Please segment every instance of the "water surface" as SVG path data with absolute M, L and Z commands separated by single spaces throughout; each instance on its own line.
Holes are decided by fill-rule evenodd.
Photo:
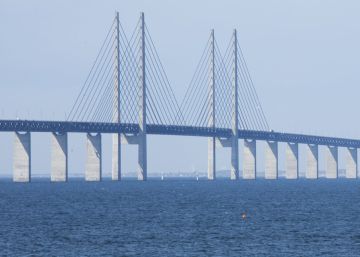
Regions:
M 145 182 L 132 181 L 88 183 L 78 180 L 73 180 L 67 183 L 52 183 L 41 180 L 27 184 L 15 184 L 9 181 L 0 181 L 0 254 L 10 256 L 111 256 L 254 256 L 360 256 L 360 182 L 355 180 L 320 180 L 316 181 L 302 180 L 292 181 L 282 180 L 272 181 L 258 180 L 254 181 L 204 180 L 152 180 Z

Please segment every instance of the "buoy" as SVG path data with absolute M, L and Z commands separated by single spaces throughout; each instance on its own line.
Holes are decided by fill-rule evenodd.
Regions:
M 242 219 L 246 219 L 246 213 L 242 213 L 242 217 L 241 215 Z

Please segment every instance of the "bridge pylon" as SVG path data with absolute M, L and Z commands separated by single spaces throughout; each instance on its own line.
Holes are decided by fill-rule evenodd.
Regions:
M 210 113 L 208 123 L 208 127 L 209 127 L 215 130 L 215 120 L 216 116 L 215 111 L 215 59 L 215 45 L 214 28 L 211 31 L 210 47 L 211 51 L 210 62 L 210 78 L 208 99 L 210 107 Z M 208 140 L 208 180 L 212 180 L 216 179 L 216 138 L 211 136 Z
M 146 40 L 146 29 L 144 13 L 140 13 L 139 40 L 138 47 L 139 54 L 138 58 L 136 79 L 131 78 L 137 81 L 138 91 L 137 118 L 137 122 L 139 126 L 139 130 L 137 134 L 129 135 L 118 133 L 113 136 L 113 157 L 112 180 L 121 180 L 121 144 L 134 144 L 138 146 L 138 169 L 137 174 L 138 180 L 147 180 L 147 133 L 146 129 L 147 125 L 147 102 L 146 59 L 146 48 L 145 44 Z M 121 92 L 122 84 L 120 83 L 129 83 L 129 81 L 121 81 L 121 73 L 129 72 L 129 70 L 122 71 L 120 70 L 121 64 L 121 57 L 124 56 L 120 51 L 120 35 L 119 28 L 120 26 L 118 13 L 116 14 L 117 30 L 117 35 L 116 62 L 115 66 L 117 67 L 116 71 L 115 94 L 117 101 L 115 101 L 114 109 L 117 114 L 114 118 L 113 122 L 121 124 L 124 121 L 120 115 L 121 111 L 121 106 L 124 107 L 124 103 L 120 101 L 122 93 L 126 94 L 125 92 Z M 127 49 L 126 51 L 129 51 L 133 56 L 132 50 Z M 128 99 L 127 95 L 124 99 Z
M 114 136 L 118 136 L 117 140 L 113 140 L 113 156 L 117 157 L 115 153 L 117 148 L 118 154 L 118 162 L 120 167 L 121 154 L 120 156 L 121 146 L 120 148 L 121 143 L 128 144 L 134 144 L 138 146 L 138 165 L 137 178 L 142 181 L 147 180 L 147 111 L 147 98 L 146 63 L 146 48 L 145 44 L 146 40 L 145 35 L 146 28 L 145 27 L 145 19 L 144 14 L 142 11 L 140 15 L 139 48 L 139 57 L 137 66 L 138 70 L 137 72 L 138 90 L 138 102 L 137 117 L 138 121 L 139 129 L 138 133 L 133 135 L 119 134 Z M 120 108 L 121 104 L 118 99 L 118 113 L 120 113 Z M 121 169 L 118 166 L 118 171 L 119 177 Z M 120 94 L 120 88 L 122 87 L 118 87 L 118 94 Z M 119 83 L 121 83 L 120 76 L 118 79 Z M 118 115 L 118 121 L 120 121 L 120 115 Z M 116 173 L 116 168 L 112 171 Z M 117 56 L 121 56 L 119 52 Z M 118 74 L 120 74 L 120 70 L 118 70 Z M 120 64 L 117 66 L 120 67 Z
M 139 136 L 138 149 L 138 180 L 147 180 L 147 142 L 146 127 L 147 123 L 146 114 L 147 107 L 146 102 L 146 69 L 145 64 L 146 66 L 145 59 L 146 61 L 145 54 L 146 54 L 145 47 L 145 21 L 144 14 L 142 11 L 141 16 L 141 24 L 140 28 L 141 32 L 140 37 L 140 85 L 139 112 L 139 131 L 138 138 Z
M 232 73 L 232 80 L 231 85 L 232 89 L 231 106 L 231 138 L 220 138 L 212 137 L 208 138 L 208 179 L 212 180 L 216 178 L 216 143 L 223 147 L 231 147 L 231 154 L 230 177 L 233 181 L 239 179 L 239 149 L 238 145 L 239 133 L 239 113 L 238 94 L 239 88 L 238 81 L 238 51 L 237 32 L 234 28 L 233 36 Z M 215 97 L 221 93 L 216 91 L 216 81 L 221 81 L 221 74 L 216 75 L 216 71 L 220 72 L 222 67 L 216 67 L 215 54 L 215 41 L 214 30 L 211 30 L 210 43 L 210 80 L 208 92 L 209 116 L 208 127 L 214 130 L 216 129 L 216 122 L 217 120 L 216 113 L 220 111 L 216 107 L 217 102 Z M 230 78 L 229 83 L 230 85 Z
M 232 97 L 232 102 L 233 100 L 232 106 L 233 110 L 232 111 L 232 126 L 231 149 L 231 171 L 230 169 L 231 175 L 231 179 L 236 180 L 239 178 L 239 160 L 238 137 L 238 127 L 239 129 L 238 120 L 238 78 L 237 45 L 237 32 L 234 28 L 233 37 L 233 81 L 232 90 L 233 88 Z
M 114 94 L 116 101 L 114 101 L 114 108 L 117 115 L 113 115 L 113 122 L 121 124 L 121 116 L 120 118 L 121 113 L 120 108 L 121 105 L 120 98 L 121 100 L 120 93 L 121 82 L 120 79 L 120 29 L 119 12 L 116 12 L 116 40 L 115 57 L 116 55 L 115 62 L 115 77 L 114 90 Z M 112 170 L 112 180 L 121 180 L 121 132 L 113 135 Z
M 216 142 L 223 147 L 231 147 L 231 154 L 230 177 L 233 181 L 239 179 L 239 149 L 238 145 L 239 133 L 238 128 L 239 130 L 238 89 L 238 71 L 237 32 L 234 28 L 233 37 L 233 52 L 232 56 L 233 61 L 232 68 L 232 79 L 231 116 L 231 138 L 222 138 L 210 137 L 208 140 L 208 179 L 212 180 L 216 178 Z M 216 91 L 216 81 L 218 80 L 215 70 L 220 71 L 221 69 L 215 67 L 215 43 L 214 30 L 212 30 L 210 40 L 210 74 L 209 95 L 208 102 L 209 100 L 210 112 L 208 126 L 214 130 L 216 127 L 216 112 L 219 111 L 216 107 L 216 95 L 220 95 Z M 229 83 L 230 85 L 230 78 Z

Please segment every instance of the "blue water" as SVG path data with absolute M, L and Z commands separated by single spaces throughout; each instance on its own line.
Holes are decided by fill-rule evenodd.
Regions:
M 360 181 L 343 180 L 331 181 L 326 180 L 310 181 L 301 180 L 297 181 L 235 181 L 223 180 L 214 181 L 172 180 L 139 182 L 134 181 L 86 183 L 79 180 L 56 184 L 45 181 L 36 181 L 29 184 L 15 184 L 9 181 L 0 181 L 0 255 L 9 256 L 160 256 L 360 256 Z

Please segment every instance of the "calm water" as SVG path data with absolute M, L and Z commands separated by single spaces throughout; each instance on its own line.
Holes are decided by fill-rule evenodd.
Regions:
M 0 182 L 0 255 L 11 256 L 133 256 L 137 255 L 146 256 L 360 256 L 360 181 L 339 180 L 335 181 L 320 180 L 316 181 L 266 181 L 262 180 L 233 182 L 228 180 L 208 181 L 177 180 L 161 181 L 153 180 L 144 183 L 135 181 L 88 183 L 80 181 L 71 181 L 67 183 L 53 184 L 46 181 L 36 181 L 30 184 L 16 184 L 5 181 Z M 246 218 L 242 218 L 242 213 L 246 213 Z

